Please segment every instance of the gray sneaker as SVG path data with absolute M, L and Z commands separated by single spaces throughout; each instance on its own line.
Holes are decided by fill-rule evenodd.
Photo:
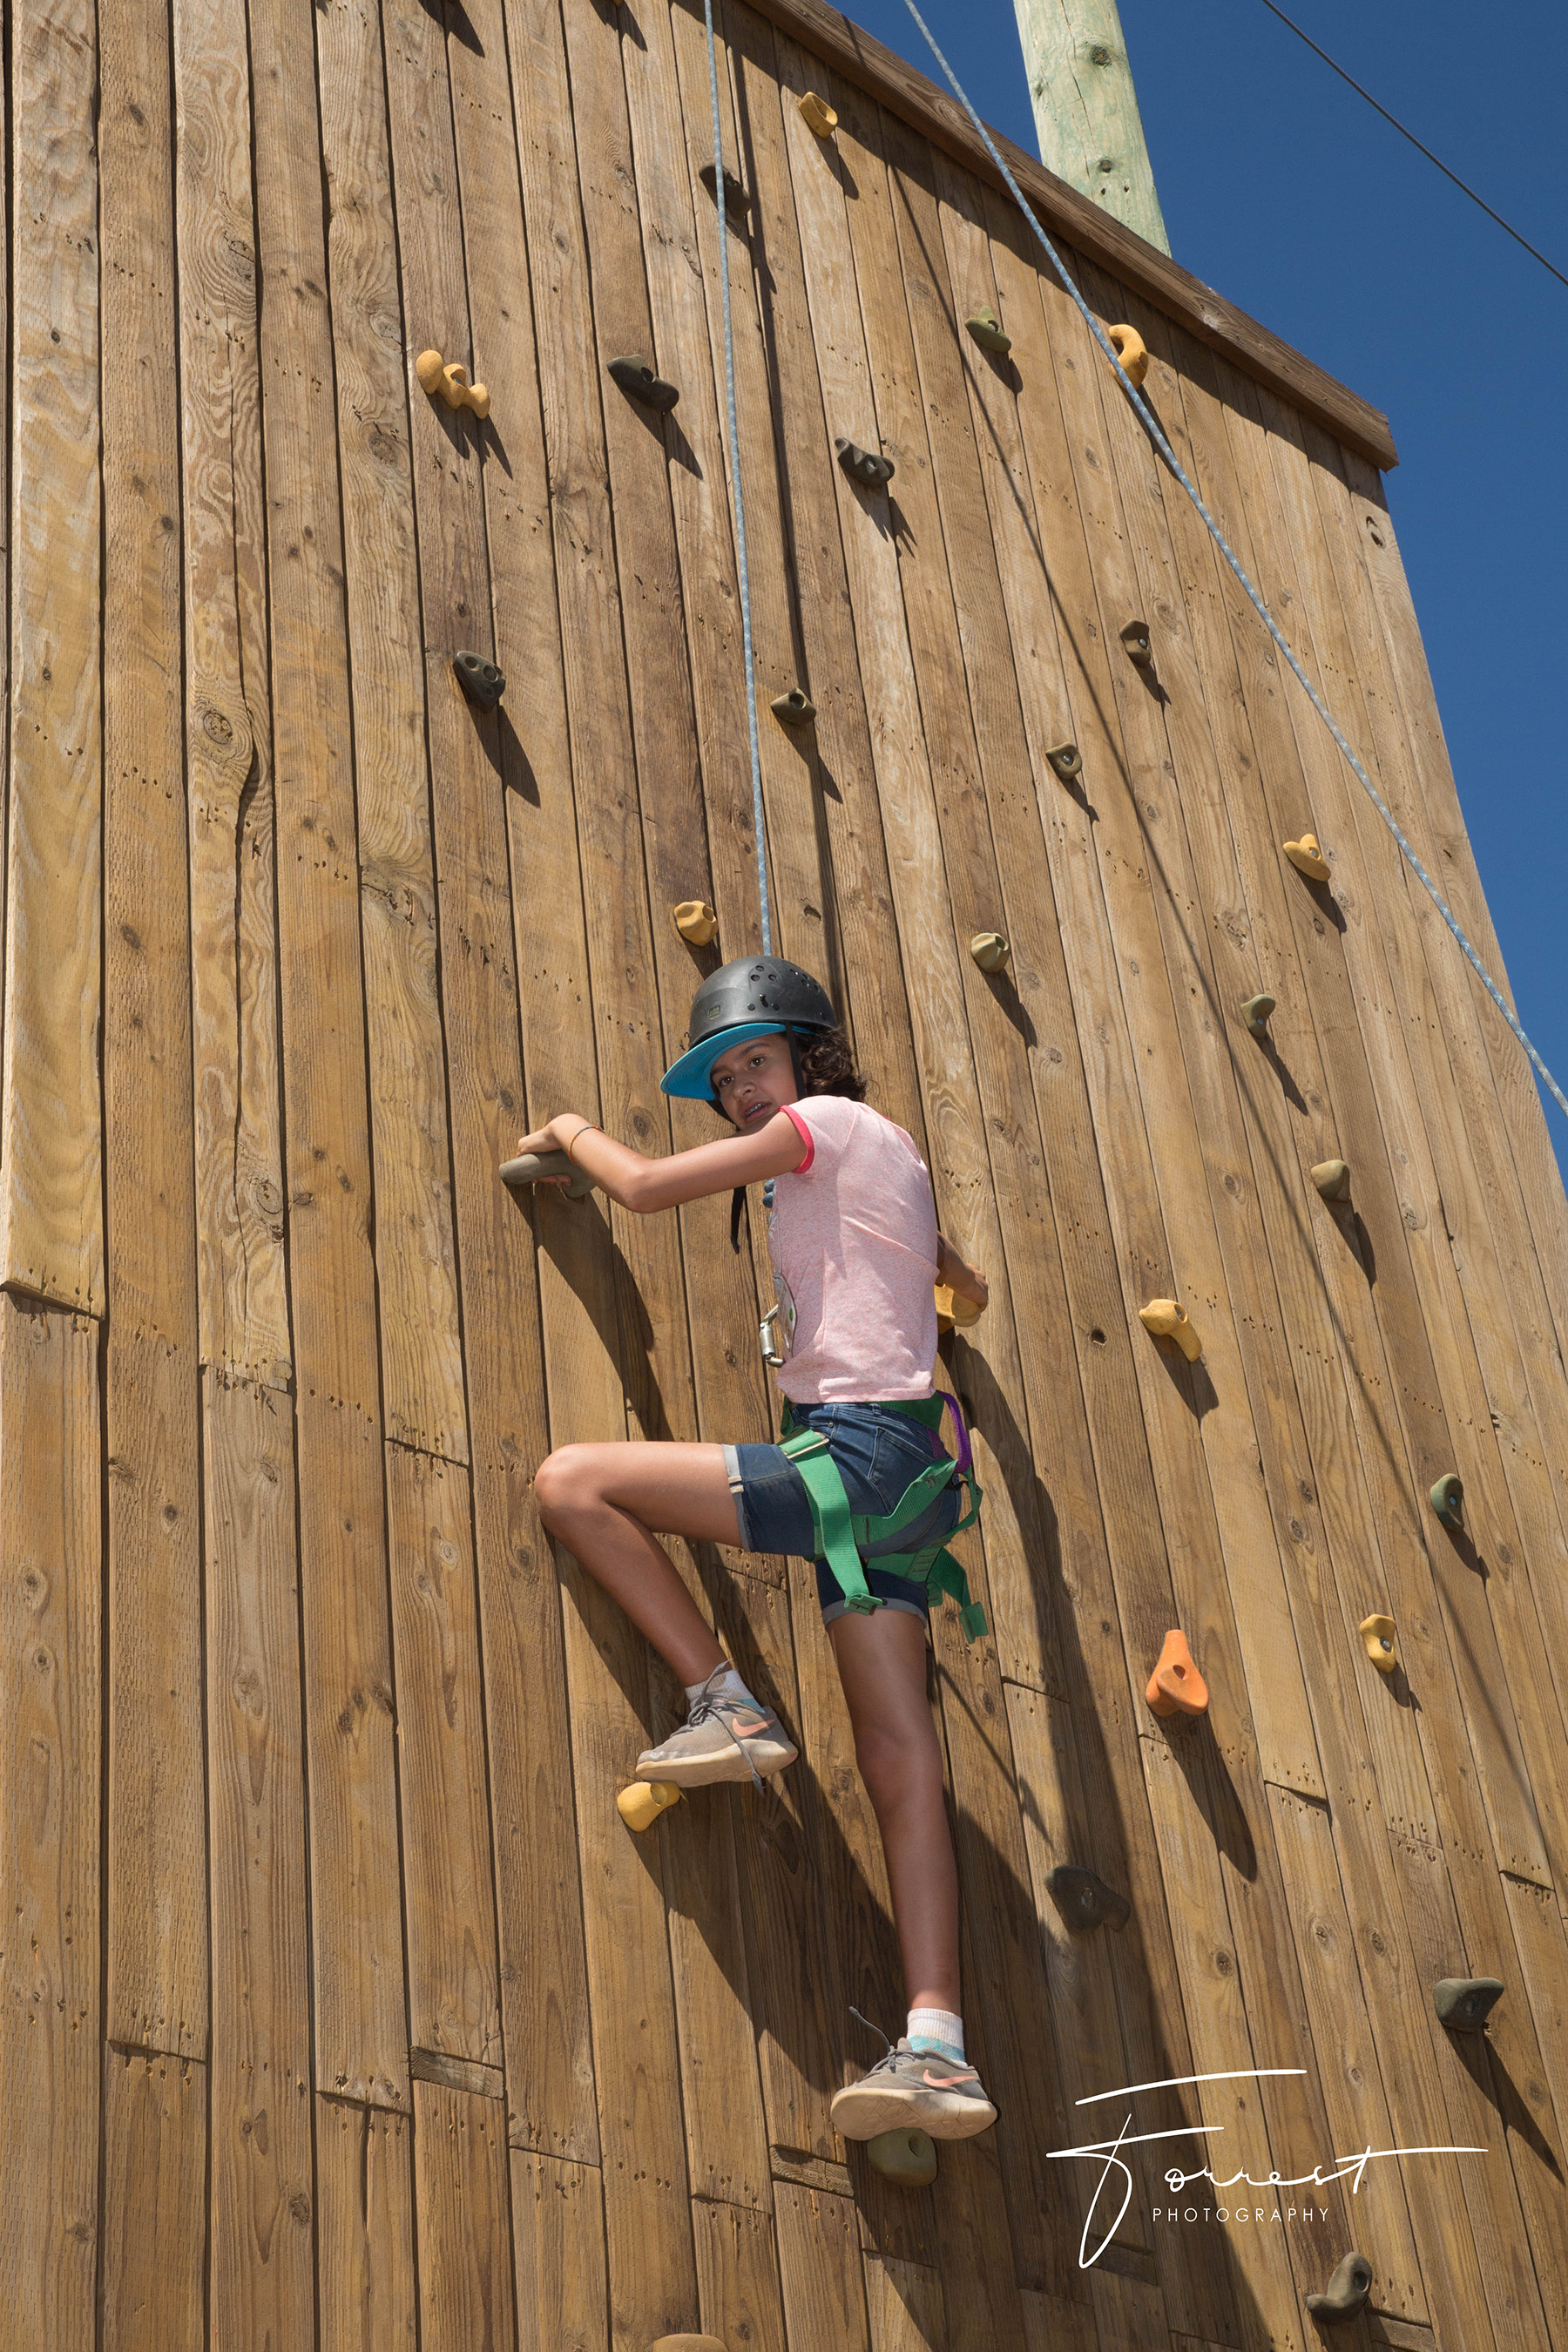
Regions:
M 974 2069 L 934 2054 L 915 2053 L 902 2037 L 863 2077 L 839 2090 L 830 2105 L 833 2127 L 847 2139 L 866 2141 L 889 2130 L 917 2126 L 937 2140 L 968 2138 L 988 2128 L 997 2116 Z
M 634 1777 L 647 1782 L 666 1781 L 683 1788 L 715 1782 L 753 1780 L 760 1782 L 796 1760 L 798 1752 L 773 1714 L 754 1703 L 710 1696 L 707 1687 L 692 1705 L 686 1724 L 658 1746 L 641 1754 Z

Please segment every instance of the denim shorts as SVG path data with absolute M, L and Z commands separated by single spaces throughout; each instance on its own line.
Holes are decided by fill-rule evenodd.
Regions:
M 895 1509 L 914 1476 L 945 1454 L 936 1431 L 881 1403 L 828 1402 L 795 1407 L 795 1428 L 810 1427 L 826 1438 L 854 1517 L 886 1517 Z M 777 1444 L 724 1446 L 730 1485 L 735 1500 L 743 1549 L 813 1559 L 816 1542 L 810 1502 L 801 1474 Z M 930 1608 L 926 1585 L 876 1568 L 877 1553 L 909 1553 L 952 1530 L 963 1512 L 963 1490 L 952 1485 L 941 1490 L 928 1510 L 868 1549 L 866 1572 L 868 1589 L 889 1607 L 927 1619 Z M 825 1623 L 843 1614 L 847 1606 L 826 1560 L 816 1559 L 817 1590 Z

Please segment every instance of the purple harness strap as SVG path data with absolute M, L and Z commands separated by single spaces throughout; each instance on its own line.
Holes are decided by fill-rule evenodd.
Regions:
M 950 1392 L 937 1389 L 933 1392 L 942 1397 L 952 1414 L 956 1433 L 958 1451 L 955 1457 L 956 1466 L 960 1472 L 968 1473 L 972 1470 L 972 1449 L 969 1436 L 957 1399 Z

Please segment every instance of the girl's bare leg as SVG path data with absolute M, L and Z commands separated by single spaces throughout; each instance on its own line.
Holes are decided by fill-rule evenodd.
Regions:
M 613 1442 L 566 1445 L 549 1455 L 537 1471 L 533 1490 L 544 1524 L 620 1605 L 687 1686 L 703 1681 L 723 1662 L 724 1654 L 653 1530 L 738 1546 L 740 1528 L 720 1444 Z
M 828 1628 L 854 1729 L 857 1757 L 880 1829 L 905 1974 L 908 2006 L 935 2008 L 961 2015 L 957 1873 L 944 1802 L 941 1751 L 927 1697 L 926 1665 L 927 1635 L 924 1622 L 908 1612 L 883 1608 L 867 1614 L 849 1612 Z

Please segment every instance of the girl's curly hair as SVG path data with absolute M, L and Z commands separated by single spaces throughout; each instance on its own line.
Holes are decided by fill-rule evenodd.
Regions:
M 795 1034 L 803 1096 L 837 1095 L 858 1102 L 864 1100 L 868 1089 L 867 1079 L 855 1069 L 852 1049 L 842 1029 L 836 1027 L 821 1031 Z

